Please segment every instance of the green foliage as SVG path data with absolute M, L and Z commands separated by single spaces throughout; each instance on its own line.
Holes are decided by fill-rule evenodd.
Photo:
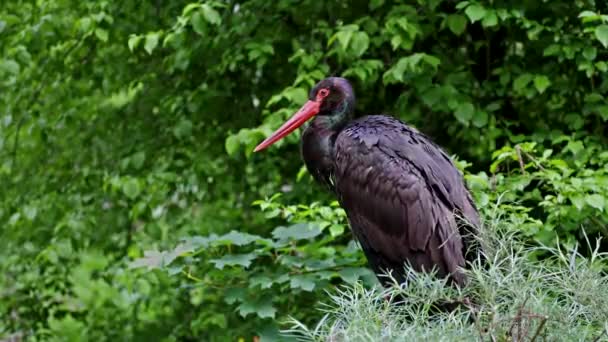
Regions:
M 608 236 L 608 153 L 599 149 L 594 139 L 589 138 L 581 140 L 561 136 L 553 140 L 553 149 L 540 150 L 535 142 L 525 142 L 513 146 L 505 146 L 493 153 L 494 160 L 490 167 L 490 176 L 484 172 L 466 176 L 468 183 L 476 195 L 478 205 L 483 208 L 497 201 L 502 202 L 501 210 L 519 212 L 520 223 L 512 227 L 515 231 L 533 239 L 544 245 L 554 245 L 559 243 L 572 247 L 583 238 L 583 233 L 595 236 Z
M 407 4 L 384 1 L 182 1 L 42 1 L 4 1 L 0 7 L 0 215 L 0 339 L 20 336 L 25 340 L 202 340 L 217 341 L 270 337 L 289 314 L 308 324 L 321 317 L 314 305 L 343 282 L 372 281 L 361 254 L 352 241 L 343 213 L 300 166 L 297 132 L 261 155 L 252 155 L 252 149 L 305 101 L 311 85 L 329 75 L 343 75 L 354 81 L 359 113 L 390 113 L 417 127 L 467 162 L 467 178 L 485 217 L 509 216 L 512 230 L 528 242 L 570 247 L 587 232 L 591 237 L 607 235 L 606 143 L 608 113 L 607 48 L 608 7 L 601 1 L 509 2 L 421 0 Z M 281 202 L 270 196 L 282 192 Z
M 144 267 L 163 270 L 170 276 L 186 276 L 193 286 L 213 291 L 244 318 L 253 315 L 259 317 L 267 327 L 266 331 L 278 331 L 271 319 L 277 317 L 277 312 L 285 314 L 297 303 L 321 297 L 324 291 L 339 281 L 354 284 L 360 280 L 369 285 L 376 284 L 376 277 L 365 265 L 365 261 L 357 247 L 347 236 L 345 228 L 345 213 L 335 202 L 328 206 L 322 206 L 317 203 L 311 205 L 285 206 L 276 201 L 278 195 L 267 200 L 255 202 L 265 213 L 267 219 L 282 218 L 290 225 L 276 227 L 267 238 L 257 235 L 233 231 L 223 235 L 194 236 L 185 238 L 174 250 L 163 252 L 147 252 L 144 257 L 133 262 L 131 267 Z M 300 307 L 295 315 L 305 319 L 314 315 L 314 307 Z
M 476 262 L 467 273 L 471 283 L 463 290 L 456 289 L 428 275 L 413 273 L 407 287 L 394 286 L 386 290 L 368 289 L 360 285 L 342 287 L 338 292 L 330 296 L 331 304 L 323 307 L 324 317 L 314 325 L 307 325 L 293 318 L 292 327 L 283 332 L 289 336 L 295 336 L 302 341 L 323 341 L 332 340 L 355 341 L 401 341 L 405 340 L 462 341 L 556 340 L 575 341 L 604 340 L 608 335 L 608 324 L 606 320 L 608 300 L 605 289 L 608 284 L 608 276 L 598 271 L 607 267 L 606 253 L 593 252 L 590 258 L 586 258 L 575 250 L 546 249 L 552 257 L 542 262 L 530 262 L 531 255 L 537 252 L 534 248 L 525 247 L 510 234 L 495 233 L 503 228 L 492 225 L 489 229 L 486 241 L 492 248 L 487 265 L 483 266 Z M 454 312 L 437 311 L 431 303 L 452 302 L 461 304 Z M 403 305 L 388 304 L 386 298 L 390 298 L 394 301 L 404 301 Z

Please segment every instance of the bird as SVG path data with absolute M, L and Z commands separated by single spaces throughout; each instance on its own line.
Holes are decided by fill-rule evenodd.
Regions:
M 354 237 L 359 243 L 370 267 L 384 287 L 388 287 L 395 282 L 385 275 L 389 272 L 399 284 L 406 283 L 410 276 L 406 264 L 416 272 L 430 272 L 456 286 L 465 286 L 467 282 L 465 273 L 466 263 L 476 259 L 481 249 L 477 239 L 480 225 L 479 211 L 461 173 L 444 150 L 417 129 L 390 115 L 365 115 L 355 118 L 356 97 L 351 83 L 343 77 L 328 77 L 318 82 L 310 91 L 308 99 L 298 111 L 271 135 L 254 148 L 254 152 L 262 151 L 308 122 L 301 136 L 300 151 L 307 169 L 314 179 L 334 194 L 345 212 Z

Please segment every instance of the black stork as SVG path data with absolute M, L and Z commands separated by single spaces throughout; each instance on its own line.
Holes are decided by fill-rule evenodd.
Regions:
M 437 276 L 448 279 L 450 283 L 459 286 L 465 285 L 466 278 L 462 271 L 467 260 L 474 260 L 479 252 L 475 238 L 480 222 L 479 215 L 461 174 L 444 151 L 426 136 L 397 119 L 382 115 L 368 115 L 354 120 L 355 94 L 350 84 L 345 78 L 331 77 L 318 82 L 310 92 L 308 101 L 283 125 L 255 148 L 255 152 L 265 149 L 290 133 L 314 117 L 302 135 L 301 152 L 307 168 L 316 180 L 331 189 L 346 212 L 353 234 L 361 245 L 370 266 L 377 275 L 389 271 L 402 284 L 406 279 L 404 263 L 408 263 L 416 272 L 435 271 Z M 378 276 L 379 281 L 387 287 L 390 283 L 389 278 Z

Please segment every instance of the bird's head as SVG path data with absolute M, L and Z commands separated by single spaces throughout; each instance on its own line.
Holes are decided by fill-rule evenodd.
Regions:
M 316 84 L 310 91 L 308 101 L 287 121 L 269 137 L 259 144 L 254 150 L 254 153 L 266 148 L 288 135 L 314 116 L 324 116 L 333 125 L 343 123 L 351 117 L 354 111 L 355 103 L 355 99 L 354 92 L 351 85 L 346 79 L 339 77 L 329 77 Z

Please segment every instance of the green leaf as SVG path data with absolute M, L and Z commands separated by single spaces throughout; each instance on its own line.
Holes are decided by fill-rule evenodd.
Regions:
M 129 38 L 128 42 L 128 46 L 131 52 L 133 52 L 136 47 L 138 46 L 142 39 L 142 36 L 136 35 L 131 35 Z
M 582 54 L 584 58 L 590 61 L 594 60 L 596 58 L 597 54 L 597 50 L 596 48 L 591 46 L 588 46 L 584 48 Z
M 608 24 L 603 24 L 596 27 L 594 32 L 596 37 L 605 48 L 608 48 Z
M 356 32 L 355 34 L 354 32 L 352 39 L 352 43 L 351 45 L 355 55 L 359 57 L 368 49 L 369 45 L 369 39 L 368 35 L 364 32 Z
M 195 11 L 197 12 L 194 12 L 191 18 L 191 24 L 194 31 L 201 36 L 204 35 L 206 26 L 205 22 L 203 19 L 203 14 L 199 11 Z
M 274 318 L 276 314 L 276 309 L 273 307 L 271 298 L 263 298 L 263 299 L 251 301 L 249 300 L 244 301 L 243 303 L 239 305 L 238 310 L 241 316 L 245 317 L 252 313 L 256 313 L 260 318 Z
M 480 5 L 476 4 L 472 4 L 466 8 L 465 13 L 469 18 L 471 22 L 475 22 L 482 19 L 486 15 L 486 11 L 485 8 Z
M 296 289 L 294 288 L 299 288 L 305 291 L 312 291 L 315 287 L 316 286 L 315 279 L 312 275 L 295 275 L 291 277 L 290 282 L 290 287 Z
M 177 266 L 167 267 L 165 271 L 166 271 L 169 276 L 174 276 L 182 272 L 184 268 L 183 264 L 179 266 Z
M 543 50 L 543 55 L 546 56 L 552 56 L 559 55 L 562 50 L 562 46 L 558 44 L 551 44 Z
M 454 115 L 458 121 L 466 125 L 468 125 L 470 121 L 473 117 L 475 110 L 474 106 L 471 103 L 467 102 L 466 103 L 462 103 L 458 105 L 457 109 L 454 113 Z
M 344 51 L 345 50 L 346 50 L 349 44 L 353 34 L 353 30 L 341 30 L 331 37 L 328 41 L 328 45 L 331 45 L 336 39 Z
M 274 307 L 270 301 L 267 302 L 262 305 L 258 305 L 256 309 L 257 309 L 256 312 L 259 318 L 275 318 L 276 312 L 278 311 Z
M 24 213 L 24 215 L 28 220 L 33 221 L 36 217 L 38 212 L 38 208 L 33 206 L 26 206 L 23 211 Z
M 0 71 L 5 71 L 9 73 L 10 74 L 15 75 L 19 74 L 20 70 L 20 66 L 16 61 L 11 59 L 3 60 L 0 59 Z
M 604 100 L 604 96 L 596 92 L 591 92 L 593 93 L 586 94 L 584 100 L 587 103 L 596 103 L 603 102 Z
M 231 156 L 235 154 L 238 149 L 240 145 L 238 137 L 235 135 L 230 135 L 225 141 L 225 147 L 227 154 Z
M 251 264 L 251 262 L 258 256 L 253 253 L 249 253 L 245 254 L 232 254 L 226 255 L 218 259 L 211 259 L 210 262 L 214 264 L 216 268 L 221 269 L 227 266 L 241 266 L 247 269 Z
M 303 179 L 303 177 L 309 174 L 308 171 L 307 167 L 304 164 L 300 169 L 296 177 L 296 181 L 299 182 Z
M 345 230 L 344 226 L 340 224 L 334 224 L 330 226 L 329 230 L 332 237 L 335 237 L 343 234 Z
M 145 161 L 145 152 L 141 151 L 132 155 L 130 159 L 131 165 L 136 169 L 140 169 L 143 165 Z
M 483 16 L 482 25 L 484 27 L 492 27 L 497 25 L 498 23 L 498 19 L 495 11 L 491 10 L 493 11 L 488 11 L 484 17 Z
M 259 336 L 259 342 L 279 342 L 293 341 L 285 338 L 286 335 L 276 326 L 276 323 L 270 323 L 264 325 L 256 330 Z
M 123 182 L 122 185 L 122 190 L 125 195 L 129 198 L 134 199 L 140 194 L 141 190 L 140 182 L 137 179 L 133 178 L 129 178 L 129 179 Z
M 565 148 L 565 150 L 569 150 L 570 151 L 575 155 L 579 154 L 584 148 L 584 146 L 582 142 L 580 141 L 569 141 Z
M 575 196 L 570 198 L 571 202 L 572 202 L 578 211 L 582 210 L 584 206 L 585 200 L 582 196 L 577 195 Z
M 596 16 L 597 14 L 594 12 L 587 10 L 586 10 L 582 12 L 577 16 L 580 18 L 588 17 L 592 16 Z
M 521 93 L 521 92 L 532 80 L 532 75 L 527 73 L 524 73 L 516 78 L 513 83 L 513 87 L 516 92 Z
M 356 282 L 362 277 L 370 273 L 369 269 L 368 269 L 361 267 L 346 267 L 338 272 L 341 278 L 345 280 L 348 283 L 352 284 Z
M 148 51 L 148 54 L 151 54 L 158 45 L 159 39 L 159 34 L 157 33 L 148 33 L 145 38 L 144 48 L 147 53 Z
M 290 226 L 289 228 L 284 227 L 278 227 L 271 233 L 275 239 L 288 240 L 295 240 L 310 239 L 315 237 L 321 234 L 321 230 L 317 225 L 308 223 L 301 223 Z
M 243 288 L 230 288 L 225 291 L 224 296 L 224 301 L 228 304 L 233 304 L 237 302 L 242 302 L 245 300 L 246 296 L 246 290 Z
M 193 11 L 200 8 L 202 4 L 198 3 L 191 3 L 184 7 L 184 8 L 182 12 L 182 15 L 186 16 Z
M 534 77 L 534 85 L 538 92 L 542 94 L 549 87 L 551 83 L 548 77 L 544 75 L 538 75 Z
M 99 40 L 103 42 L 107 42 L 109 37 L 108 31 L 102 28 L 97 28 L 95 31 L 95 35 Z
M 266 289 L 271 288 L 273 284 L 273 280 L 269 277 L 264 275 L 257 275 L 252 277 L 251 277 L 249 281 L 249 287 L 252 288 L 258 286 L 262 289 Z
M 488 122 L 488 114 L 486 111 L 478 110 L 476 110 L 472 120 L 472 124 L 476 127 L 481 128 L 486 126 Z
M 152 250 L 153 251 L 144 251 L 144 257 L 135 260 L 129 264 L 129 268 L 134 268 L 147 267 L 148 270 L 160 268 L 164 268 L 173 262 L 175 259 L 184 254 L 193 251 L 193 247 L 186 244 L 180 244 L 171 251 L 160 252 Z
M 415 53 L 409 56 L 400 58 L 391 68 L 384 73 L 383 78 L 383 82 L 386 84 L 404 82 L 406 72 L 410 72 L 420 74 L 428 74 L 428 67 L 432 68 L 435 72 L 440 63 L 440 59 L 434 56 L 423 53 Z
M 240 232 L 233 230 L 229 232 L 229 233 L 217 238 L 216 242 L 235 245 L 240 246 L 246 245 L 256 241 L 263 238 L 259 236 Z
M 603 211 L 605 207 L 605 198 L 602 196 L 598 194 L 593 194 L 585 196 L 585 202 L 592 207 L 598 209 L 598 210 Z
M 424 54 L 422 57 L 422 61 L 424 61 L 427 65 L 431 66 L 435 71 L 437 68 L 441 63 L 440 59 L 432 55 Z
M 222 19 L 217 11 L 207 4 L 202 4 L 201 7 L 202 12 L 204 17 L 207 21 L 208 22 L 213 25 L 217 25 L 221 24 Z
M 6 26 L 6 22 L 2 20 L 0 20 L 0 32 L 1 34 L 4 30 Z
M 183 139 L 191 136 L 193 127 L 193 125 L 191 121 L 187 119 L 181 119 L 176 125 L 173 130 L 174 135 L 179 139 Z
M 551 159 L 550 162 L 550 164 L 564 171 L 569 169 L 568 165 L 564 160 L 558 159 Z
M 81 341 L 86 339 L 86 325 L 80 319 L 76 319 L 69 313 L 63 317 L 57 318 L 54 316 L 49 316 L 48 320 L 49 332 L 52 336 L 62 336 L 62 339 L 66 341 Z
M 470 2 L 471 1 L 461 1 L 457 3 L 455 8 L 458 10 L 460 10 L 468 6 Z
M 373 11 L 374 10 L 378 8 L 384 4 L 384 0 L 371 0 L 369 4 L 369 9 Z
M 244 318 L 250 314 L 253 313 L 257 313 L 260 307 L 255 301 L 251 300 L 245 300 L 243 303 L 238 306 L 238 310 L 241 316 Z
M 447 18 L 447 23 L 448 27 L 453 33 L 457 35 L 461 35 L 465 30 L 467 25 L 467 21 L 465 16 L 458 14 L 450 14 Z
M 577 16 L 580 18 L 581 18 L 583 23 L 590 23 L 590 22 L 602 20 L 603 15 L 590 11 L 583 11 Z
M 597 106 L 596 109 L 598 112 L 603 121 L 608 121 L 608 105 L 599 105 L 601 106 Z

